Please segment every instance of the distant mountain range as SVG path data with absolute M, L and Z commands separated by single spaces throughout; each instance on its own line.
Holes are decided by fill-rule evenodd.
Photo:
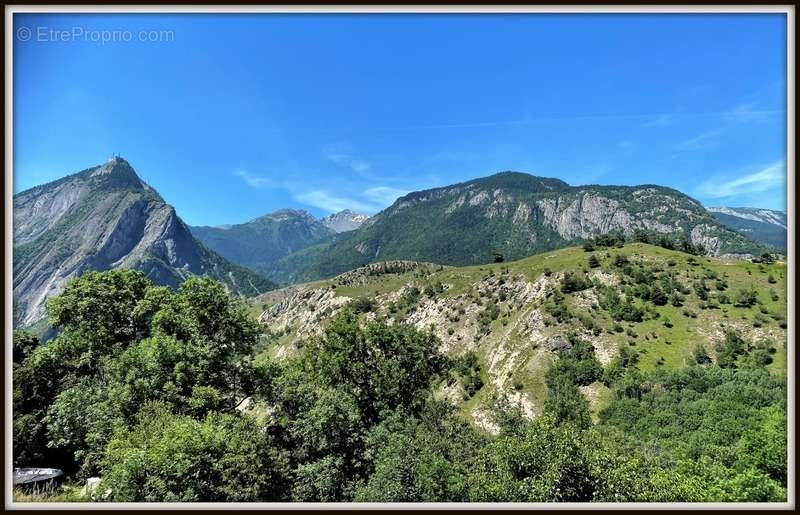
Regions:
M 190 275 L 207 275 L 224 283 L 234 292 L 245 295 L 255 295 L 269 290 L 276 285 L 263 277 L 228 261 L 196 240 L 171 206 L 151 187 L 142 181 L 127 161 L 117 157 L 104 164 L 19 193 L 13 197 L 13 259 L 14 325 L 25 326 L 43 319 L 45 299 L 60 292 L 67 280 L 89 270 L 102 270 L 119 267 L 143 270 L 155 283 L 176 286 Z
M 234 262 L 266 275 L 271 274 L 276 261 L 292 253 L 303 249 L 340 233 L 358 228 L 368 217 L 349 210 L 343 211 L 318 220 L 306 210 L 282 209 L 242 224 L 213 227 L 204 226 L 190 227 L 194 236 L 210 248 Z
M 490 262 L 495 252 L 511 260 L 570 245 L 596 235 L 613 231 L 631 235 L 638 229 L 684 238 L 703 246 L 709 255 L 746 255 L 763 252 L 765 248 L 722 224 L 693 199 L 676 190 L 653 185 L 631 186 L 571 186 L 558 179 L 538 177 L 518 172 L 504 172 L 495 175 L 449 186 L 411 193 L 398 199 L 388 208 L 372 217 L 368 224 L 289 255 L 276 262 L 268 276 L 279 283 L 301 282 L 334 276 L 372 262 L 396 259 L 404 259 L 454 265 L 472 265 Z
M 753 240 L 773 247 L 784 252 L 787 250 L 787 217 L 785 212 L 760 208 L 738 207 L 710 207 L 706 209 L 721 222 Z
M 188 227 L 154 189 L 142 181 L 128 162 L 118 157 L 106 163 L 14 195 L 14 325 L 29 325 L 43 318 L 45 299 L 61 291 L 66 280 L 88 270 L 102 270 L 119 267 L 141 269 L 156 283 L 175 286 L 191 275 L 207 275 L 225 283 L 232 291 L 247 296 L 258 295 L 282 283 L 287 284 L 330 277 L 374 262 L 399 259 L 454 265 L 472 265 L 490 262 L 499 254 L 509 261 L 570 245 L 613 230 L 631 236 L 637 230 L 666 234 L 702 245 L 709 255 L 753 255 L 768 249 L 752 239 L 779 246 L 746 224 L 777 227 L 781 220 L 785 248 L 785 214 L 763 210 L 717 208 L 713 216 L 696 201 L 678 191 L 660 186 L 571 186 L 561 180 L 507 172 L 444 187 L 409 193 L 372 218 L 347 210 L 319 219 L 304 210 L 282 209 L 239 225 Z

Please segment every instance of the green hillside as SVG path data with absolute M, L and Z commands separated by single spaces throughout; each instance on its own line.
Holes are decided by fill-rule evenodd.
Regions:
M 575 246 L 513 262 L 461 267 L 421 264 L 409 272 L 359 276 L 357 270 L 336 278 L 269 294 L 252 300 L 256 311 L 266 311 L 262 318 L 272 335 L 265 355 L 284 356 L 293 354 L 297 342 L 324 327 L 325 319 L 352 302 L 368 317 L 384 317 L 413 324 L 424 331 L 432 328 L 448 355 L 456 357 L 469 352 L 477 356 L 483 388 L 460 403 L 462 411 L 473 419 L 492 404 L 495 393 L 506 393 L 516 397 L 532 415 L 541 412 L 546 392 L 544 375 L 558 354 L 549 348 L 552 339 L 567 339 L 572 333 L 591 342 L 603 366 L 615 367 L 620 359 L 634 360 L 642 372 L 679 369 L 693 363 L 698 344 L 715 361 L 727 330 L 735 330 L 750 344 L 770 349 L 770 371 L 785 375 L 786 346 L 786 266 L 782 263 L 764 264 L 695 256 L 635 242 L 620 248 L 601 248 L 591 253 Z M 599 380 L 587 386 L 585 393 L 597 413 L 608 400 L 609 388 Z M 593 256 L 598 259 L 593 269 L 588 262 Z

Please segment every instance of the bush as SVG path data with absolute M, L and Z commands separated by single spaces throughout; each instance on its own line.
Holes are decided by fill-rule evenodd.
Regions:
M 211 414 L 201 422 L 189 417 L 172 415 L 166 407 L 149 404 L 138 417 L 139 422 L 130 433 L 120 433 L 109 442 L 107 453 L 103 461 L 101 492 L 110 489 L 110 500 L 118 502 L 252 502 L 266 500 L 283 500 L 288 490 L 289 471 L 285 455 L 278 451 L 268 435 L 259 428 L 252 420 L 231 415 Z
M 561 292 L 566 294 L 583 290 L 591 287 L 591 283 L 583 273 L 567 271 L 564 275 L 561 281 Z
M 739 307 L 751 307 L 755 305 L 758 301 L 757 292 L 753 287 L 747 288 L 739 289 L 734 299 L 734 306 Z
M 348 303 L 348 307 L 356 313 L 367 313 L 372 311 L 376 308 L 377 304 L 373 298 L 365 297 L 359 297 L 352 300 Z
M 656 284 L 650 291 L 650 300 L 657 306 L 662 306 L 667 304 L 668 298 L 662 289 Z

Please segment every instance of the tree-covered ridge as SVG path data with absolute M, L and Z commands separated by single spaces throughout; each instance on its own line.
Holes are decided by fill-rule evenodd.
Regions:
M 289 254 L 306 248 L 334 234 L 334 232 L 306 211 L 284 209 L 257 218 L 246 223 L 223 227 L 198 226 L 190 228 L 193 235 L 205 245 L 217 252 L 225 258 L 262 274 L 270 273 L 275 262 Z
M 570 186 L 557 179 L 543 178 L 515 172 L 503 173 L 450 186 L 410 193 L 376 215 L 366 224 L 338 241 L 305 249 L 280 260 L 269 276 L 280 283 L 300 282 L 334 276 L 367 263 L 395 259 L 425 261 L 458 266 L 489 263 L 495 251 L 512 260 L 571 245 L 616 229 L 630 238 L 636 230 L 648 230 L 703 246 L 709 255 L 736 254 L 759 254 L 767 249 L 721 224 L 696 201 L 674 189 L 651 185 L 633 186 Z
M 347 277 L 347 284 L 336 287 L 339 309 L 328 309 L 328 297 L 306 297 L 307 308 L 320 317 L 320 332 L 280 335 L 254 323 L 245 305 L 209 278 L 190 278 L 176 291 L 154 285 L 139 272 L 124 270 L 85 274 L 49 303 L 51 322 L 62 330 L 56 338 L 39 346 L 34 336 L 14 334 L 14 458 L 16 466 L 62 466 L 72 485 L 97 474 L 103 481 L 92 500 L 139 501 L 484 501 L 551 502 L 574 501 L 778 501 L 786 499 L 786 382 L 783 343 L 761 338 L 756 322 L 780 331 L 781 318 L 770 319 L 763 312 L 779 315 L 785 292 L 785 268 L 775 263 L 727 264 L 669 250 L 598 237 L 592 250 L 572 249 L 544 257 L 469 269 L 418 266 L 403 274 Z M 549 278 L 553 287 L 536 304 L 558 336 L 543 350 L 550 360 L 540 361 L 543 403 L 532 419 L 518 395 L 531 393 L 532 379 L 513 371 L 506 390 L 496 386 L 490 349 L 496 333 L 513 341 L 511 310 L 526 293 L 516 287 L 513 271 L 523 269 L 533 278 Z M 433 327 L 414 322 L 427 304 L 443 297 L 454 298 L 475 286 L 483 291 L 475 345 L 450 346 L 448 331 L 462 322 Z M 723 315 L 726 331 L 716 344 L 678 328 L 706 314 Z M 409 279 L 420 286 L 404 287 L 385 305 L 375 280 L 395 290 Z M 469 411 L 480 399 L 490 400 L 484 425 Z M 603 348 L 606 334 L 622 345 L 609 361 Z M 580 309 L 576 301 L 594 291 L 598 306 Z M 663 361 L 653 354 L 674 347 L 683 358 Z M 449 320 L 469 317 L 470 308 L 463 304 L 447 314 Z M 608 280 L 612 272 L 622 279 L 614 288 L 593 279 L 592 272 Z M 275 353 L 276 345 L 289 341 L 295 350 Z M 607 391 L 600 404 L 589 392 Z M 734 319 L 749 313 L 747 327 Z

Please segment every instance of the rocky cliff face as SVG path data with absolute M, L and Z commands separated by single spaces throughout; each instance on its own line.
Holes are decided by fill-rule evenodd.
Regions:
M 170 205 L 166 204 L 156 191 L 140 179 L 128 162 L 121 158 L 115 158 L 104 164 L 14 195 L 14 324 L 23 326 L 31 324 L 43 318 L 46 299 L 60 292 L 66 281 L 88 270 L 102 270 L 119 267 L 141 269 L 156 283 L 175 286 L 191 275 L 208 275 L 225 283 L 235 292 L 248 295 L 264 292 L 273 286 L 269 281 L 247 270 L 228 262 L 196 241 Z
M 321 219 L 321 223 L 336 233 L 340 233 L 354 230 L 358 228 L 370 218 L 366 215 L 357 213 L 348 209 L 328 216 Z
M 469 265 L 489 262 L 496 251 L 508 261 L 561 247 L 604 233 L 618 231 L 630 236 L 640 229 L 688 239 L 694 244 L 702 244 L 709 255 L 754 253 L 762 250 L 760 246 L 721 224 L 696 201 L 678 191 L 658 186 L 570 186 L 562 181 L 512 172 L 505 172 L 496 175 L 446 187 L 412 193 L 403 197 L 356 230 L 335 241 L 285 258 L 277 263 L 274 278 L 287 282 L 330 277 L 373 261 L 407 259 L 453 265 Z

